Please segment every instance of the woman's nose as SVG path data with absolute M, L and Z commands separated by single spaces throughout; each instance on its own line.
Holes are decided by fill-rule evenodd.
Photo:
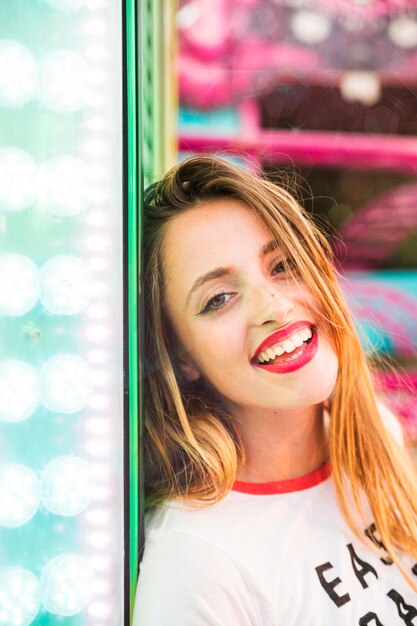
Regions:
M 254 324 L 259 325 L 269 322 L 277 322 L 281 325 L 290 321 L 290 315 L 294 308 L 294 304 L 285 289 L 272 288 L 271 285 L 265 286 L 258 285 L 252 294 L 252 320 Z

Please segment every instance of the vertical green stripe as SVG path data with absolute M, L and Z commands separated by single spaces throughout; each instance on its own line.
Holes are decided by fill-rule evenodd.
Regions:
M 138 358 L 138 307 L 139 231 L 140 227 L 138 205 L 142 191 L 141 172 L 141 118 L 140 114 L 141 104 L 140 51 L 140 29 L 141 5 L 134 0 L 126 0 L 126 82 L 127 137 L 127 177 L 127 231 L 128 235 L 127 274 L 128 288 L 127 292 L 128 302 L 128 346 L 129 426 L 128 439 L 129 461 L 129 585 L 130 595 L 130 622 L 132 618 L 138 568 L 139 532 L 139 470 L 140 400 L 140 376 Z
M 174 14 L 175 0 L 126 0 L 126 51 L 127 165 L 127 228 L 128 250 L 127 254 L 128 344 L 129 451 L 129 580 L 130 620 L 132 615 L 138 569 L 139 553 L 144 543 L 143 513 L 144 509 L 144 483 L 142 435 L 143 431 L 142 410 L 143 387 L 142 358 L 144 353 L 142 345 L 141 320 L 142 301 L 138 281 L 141 274 L 140 254 L 142 223 L 141 203 L 144 186 L 161 176 L 166 167 L 167 155 L 173 147 L 165 145 L 170 131 L 165 121 L 172 117 L 166 113 L 173 105 L 171 96 L 172 90 L 167 83 L 173 79 L 166 47 L 170 45 L 164 29 L 171 27 L 171 21 L 167 24 L 168 15 Z M 167 93 L 171 95 L 169 101 L 165 97 Z

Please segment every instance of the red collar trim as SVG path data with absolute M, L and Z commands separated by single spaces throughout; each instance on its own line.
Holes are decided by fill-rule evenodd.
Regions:
M 287 480 L 270 482 L 261 482 L 261 483 L 241 481 L 236 480 L 232 486 L 232 490 L 237 492 L 255 495 L 268 495 L 289 493 L 308 489 L 321 483 L 327 479 L 331 473 L 331 466 L 330 461 L 328 461 L 312 472 L 301 477 Z

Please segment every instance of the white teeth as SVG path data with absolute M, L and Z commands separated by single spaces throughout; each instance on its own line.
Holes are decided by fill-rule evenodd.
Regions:
M 301 347 L 304 342 L 311 338 L 313 333 L 309 327 L 305 327 L 295 333 L 288 339 L 281 343 L 276 344 L 270 348 L 261 352 L 257 357 L 257 360 L 261 363 L 275 359 L 276 356 L 280 356 L 286 353 L 288 354 L 294 351 L 296 348 Z
M 292 342 L 294 343 L 296 347 L 300 347 L 303 343 L 303 339 L 302 338 L 299 334 L 296 334 L 291 337 Z
M 295 350 L 295 345 L 292 341 L 291 339 L 288 339 L 283 342 L 283 347 L 285 351 L 285 352 L 289 353 Z

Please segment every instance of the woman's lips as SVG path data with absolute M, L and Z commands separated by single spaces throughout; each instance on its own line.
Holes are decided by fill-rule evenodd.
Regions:
M 259 345 L 254 354 L 252 358 L 252 362 L 256 359 L 259 353 L 274 345 L 283 341 L 291 336 L 291 335 L 304 328 L 310 327 L 314 326 L 312 322 L 305 320 L 300 320 L 291 324 L 290 324 L 284 328 L 277 331 L 268 337 Z
M 311 361 L 315 355 L 318 349 L 318 333 L 316 327 L 312 327 L 313 334 L 309 343 L 305 343 L 290 353 L 286 353 L 278 357 L 276 362 L 272 364 L 253 362 L 253 365 L 273 373 L 283 374 L 292 372 L 299 369 Z

